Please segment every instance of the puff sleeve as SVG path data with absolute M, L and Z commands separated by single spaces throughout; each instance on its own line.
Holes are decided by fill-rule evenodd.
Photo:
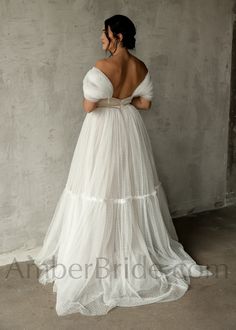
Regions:
M 140 96 L 146 99 L 151 101 L 153 97 L 154 93 L 154 88 L 152 78 L 149 72 L 150 71 L 148 71 L 146 76 L 142 83 L 139 85 L 135 92 L 135 95 L 133 96 Z
M 103 99 L 109 97 L 112 92 L 109 85 L 107 80 L 96 67 L 91 68 L 86 74 L 83 79 L 83 92 L 84 98 L 88 100 L 93 102 L 97 102 L 98 100 Z

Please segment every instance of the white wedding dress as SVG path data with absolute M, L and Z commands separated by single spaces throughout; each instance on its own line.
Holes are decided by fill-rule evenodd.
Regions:
M 108 77 L 99 68 L 93 67 L 85 74 L 83 81 L 83 92 L 86 99 L 98 102 L 98 107 L 93 111 L 86 114 L 74 152 L 67 181 L 60 197 L 41 249 L 34 261 L 41 271 L 39 281 L 43 284 L 54 282 L 53 289 L 57 296 L 56 311 L 59 316 L 77 312 L 86 315 L 103 315 L 116 306 L 134 306 L 179 299 L 187 291 L 191 276 L 196 277 L 214 275 L 205 266 L 197 264 L 185 251 L 179 241 L 170 215 L 164 190 L 158 177 L 148 134 L 139 111 L 130 103 L 133 97 L 138 96 L 151 100 L 153 96 L 153 84 L 149 71 L 130 97 L 121 100 L 113 97 L 113 86 Z

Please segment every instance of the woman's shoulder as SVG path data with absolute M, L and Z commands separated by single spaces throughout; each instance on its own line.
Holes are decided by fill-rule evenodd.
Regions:
M 148 71 L 147 67 L 144 62 L 144 61 L 133 55 L 132 54 L 132 59 L 136 65 L 139 69 L 144 71 L 144 72 Z
M 112 58 L 114 57 L 111 57 L 107 58 L 101 58 L 96 61 L 96 64 L 100 65 L 104 64 L 102 65 L 111 64 L 116 64 L 116 61 Z M 144 62 L 144 61 L 137 57 L 132 54 L 131 53 L 129 59 L 136 63 L 136 64 L 141 66 L 146 67 L 145 63 Z
M 96 61 L 94 66 L 104 72 L 108 75 L 113 73 L 115 71 L 119 71 L 120 69 L 120 63 L 117 63 L 112 57 L 110 58 L 103 58 L 99 59 Z M 145 76 L 148 71 L 148 69 L 144 62 L 142 60 L 131 54 L 130 57 L 129 61 L 131 61 L 131 65 L 133 65 L 134 69 L 134 71 L 139 72 L 139 73 L 141 76 Z

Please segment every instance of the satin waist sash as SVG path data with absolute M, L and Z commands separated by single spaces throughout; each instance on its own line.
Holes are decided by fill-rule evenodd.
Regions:
M 121 110 L 122 106 L 123 106 L 127 105 L 131 103 L 133 97 L 129 96 L 129 97 L 121 99 L 112 97 L 110 98 L 102 99 L 97 102 L 97 107 L 113 107 L 120 108 Z

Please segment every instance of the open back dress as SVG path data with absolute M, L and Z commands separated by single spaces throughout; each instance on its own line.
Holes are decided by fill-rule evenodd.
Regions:
M 56 311 L 59 316 L 77 312 L 86 315 L 103 315 L 116 306 L 135 306 L 179 299 L 187 291 L 191 277 L 209 276 L 214 275 L 203 265 L 198 265 L 184 249 L 179 240 L 168 208 L 166 196 L 156 170 L 152 149 L 149 137 L 139 110 L 130 103 L 133 97 L 140 96 L 149 100 L 153 99 L 153 83 L 149 72 L 129 97 L 122 99 L 114 98 L 113 85 L 107 76 L 94 65 L 85 75 L 83 81 L 83 94 L 86 99 L 97 102 L 97 108 L 91 112 L 86 113 L 74 152 L 67 180 L 56 206 L 54 214 L 44 239 L 42 247 L 34 261 L 41 271 L 39 281 L 43 284 L 54 282 L 52 291 L 56 293 Z

